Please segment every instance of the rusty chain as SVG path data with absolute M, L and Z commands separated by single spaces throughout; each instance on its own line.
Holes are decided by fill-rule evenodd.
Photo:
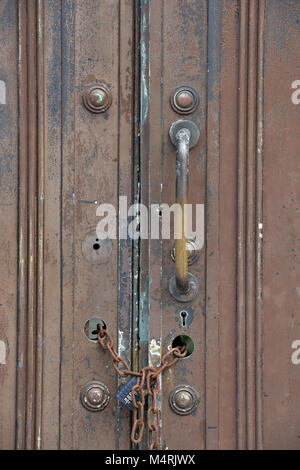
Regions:
M 113 360 L 113 366 L 118 375 L 123 378 L 130 375 L 137 377 L 137 382 L 132 388 L 131 392 L 133 408 L 133 422 L 131 434 L 131 441 L 136 444 L 141 442 L 145 428 L 144 417 L 145 397 L 144 386 L 146 385 L 147 392 L 151 400 L 151 406 L 148 407 L 147 418 L 147 425 L 149 433 L 149 449 L 154 450 L 159 449 L 159 438 L 160 416 L 159 408 L 157 406 L 157 397 L 160 392 L 160 383 L 159 376 L 165 369 L 170 367 L 177 363 L 179 359 L 186 356 L 187 350 L 185 346 L 181 346 L 175 347 L 168 351 L 162 358 L 161 365 L 156 369 L 150 365 L 143 368 L 138 372 L 132 371 L 125 359 L 119 356 L 114 346 L 114 342 L 108 329 L 99 324 L 98 327 L 98 339 L 103 349 L 109 351 Z M 119 367 L 121 362 L 124 368 L 122 371 Z

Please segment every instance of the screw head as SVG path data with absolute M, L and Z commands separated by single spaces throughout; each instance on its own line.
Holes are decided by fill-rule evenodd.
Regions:
M 88 88 L 84 91 L 83 98 L 83 102 L 86 108 L 90 111 L 94 113 L 102 113 L 106 111 L 111 106 L 112 102 L 112 96 L 110 91 L 105 84 L 101 83 Z
M 171 95 L 170 100 L 171 105 L 175 112 L 179 114 L 187 114 L 191 113 L 195 111 L 199 104 L 199 96 L 197 91 L 193 87 L 186 85 L 177 88 L 173 91 Z
M 80 396 L 81 402 L 84 407 L 90 411 L 101 411 L 108 405 L 110 398 L 110 393 L 108 388 L 102 382 L 92 381 L 85 385 L 80 392 Z
M 175 388 L 171 393 L 169 398 L 169 402 L 172 410 L 176 413 L 182 415 L 187 415 L 193 412 L 197 408 L 199 401 L 198 395 L 195 389 L 188 385 L 182 385 Z

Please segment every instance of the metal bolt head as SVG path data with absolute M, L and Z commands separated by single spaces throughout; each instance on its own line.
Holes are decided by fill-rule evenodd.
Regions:
M 102 403 L 104 398 L 104 394 L 102 390 L 101 389 L 97 387 L 92 387 L 94 388 L 89 389 L 87 393 L 86 394 L 86 401 L 91 405 L 97 407 L 101 406 L 101 402 Z
M 92 411 L 101 411 L 108 405 L 110 398 L 110 394 L 109 390 L 103 382 L 93 381 L 85 385 L 82 389 L 80 395 L 80 399 L 82 404 L 87 410 Z
M 176 406 L 180 409 L 184 411 L 188 410 L 192 407 L 193 403 L 193 398 L 190 392 L 186 390 L 181 390 L 177 392 L 174 397 L 174 402 Z
M 192 87 L 188 85 L 183 85 L 183 86 L 176 88 L 172 93 L 170 98 L 170 102 L 172 107 L 176 113 L 181 114 L 187 114 L 191 113 L 195 111 L 199 104 L 199 96 L 197 91 Z
M 193 412 L 197 408 L 199 401 L 198 395 L 195 389 L 188 385 L 180 385 L 173 390 L 170 395 L 169 400 L 170 405 L 172 410 L 176 413 L 180 415 L 187 415 Z
M 91 91 L 89 95 L 91 104 L 95 107 L 98 108 L 105 106 L 107 104 L 108 98 L 107 94 L 102 90 L 104 89 L 96 88 L 95 89 Z
M 183 109 L 187 110 L 192 108 L 194 104 L 194 98 L 192 93 L 187 90 L 180 90 L 176 95 L 176 102 L 177 106 Z
M 83 98 L 83 102 L 86 108 L 90 111 L 94 113 L 102 113 L 106 111 L 111 106 L 112 102 L 112 97 L 111 93 L 109 89 L 105 84 L 101 83 L 88 88 L 84 91 Z

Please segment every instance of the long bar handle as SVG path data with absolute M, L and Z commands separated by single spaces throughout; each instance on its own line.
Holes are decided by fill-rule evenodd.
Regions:
M 187 231 L 188 225 L 187 213 L 188 195 L 189 165 L 189 149 L 193 147 L 198 143 L 200 136 L 200 132 L 199 127 L 192 121 L 184 119 L 175 122 L 171 125 L 169 133 L 171 141 L 176 148 L 176 198 L 175 227 L 175 233 L 180 234 L 180 238 L 175 238 L 175 275 L 170 279 L 169 289 L 174 298 L 182 302 L 187 302 L 193 300 L 197 295 L 199 288 L 199 284 L 197 278 L 191 273 L 188 270 Z
M 181 237 L 175 239 L 175 274 L 176 284 L 179 291 L 185 294 L 189 291 L 188 266 L 188 255 L 186 247 L 187 220 L 185 206 L 188 202 L 189 163 L 189 146 L 191 134 L 187 128 L 181 128 L 176 135 L 177 142 L 176 149 L 176 203 L 178 204 L 176 212 L 175 222 L 176 226 L 176 233 L 180 233 Z

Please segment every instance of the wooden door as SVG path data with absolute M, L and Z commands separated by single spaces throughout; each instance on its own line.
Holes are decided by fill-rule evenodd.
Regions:
M 162 373 L 158 404 L 160 420 L 159 437 L 161 449 L 300 449 L 300 414 L 297 397 L 300 384 L 299 253 L 299 174 L 300 3 L 295 0 L 2 0 L 0 7 L 0 131 L 1 135 L 0 166 L 1 223 L 0 240 L 1 277 L 0 294 L 0 449 L 148 449 L 147 430 L 138 447 L 131 443 L 132 412 L 118 401 L 115 393 L 129 380 L 116 375 L 109 353 L 100 348 L 93 329 L 101 319 L 113 336 L 119 355 L 136 371 L 145 366 L 159 367 L 163 356 L 180 339 L 189 343 L 189 355 Z M 185 303 L 170 294 L 169 283 L 175 272 L 173 238 L 151 238 L 151 223 L 144 238 L 119 237 L 132 219 L 123 209 L 124 196 L 130 204 L 156 205 L 160 219 L 176 198 L 176 150 L 169 137 L 170 125 L 181 118 L 194 122 L 200 130 L 200 140 L 190 151 L 188 202 L 204 208 L 204 239 L 189 269 L 198 282 L 197 295 Z M 116 237 L 98 240 L 99 205 L 110 204 L 117 214 Z M 101 383 L 108 399 L 100 412 L 84 407 L 83 393 L 91 382 Z M 174 393 L 179 390 L 190 395 L 192 406 L 174 407 Z M 191 101 L 179 101 L 182 90 Z

